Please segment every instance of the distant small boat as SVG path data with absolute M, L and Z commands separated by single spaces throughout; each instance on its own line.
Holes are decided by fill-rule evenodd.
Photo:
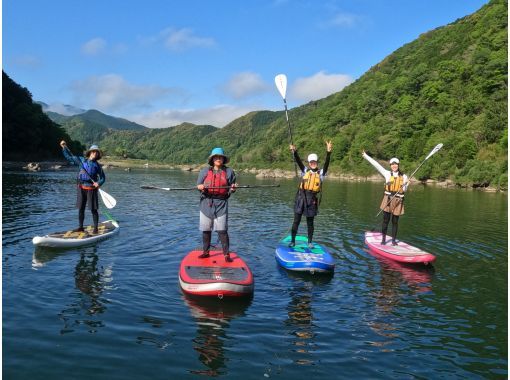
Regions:
M 146 168 L 150 167 L 149 166 L 148 162 L 147 164 L 146 162 L 143 166 Z

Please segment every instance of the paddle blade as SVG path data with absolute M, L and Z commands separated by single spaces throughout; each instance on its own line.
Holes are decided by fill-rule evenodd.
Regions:
M 287 79 L 286 75 L 284 74 L 280 74 L 275 77 L 275 83 L 278 90 L 284 100 L 286 99 Z
M 101 189 L 99 189 L 99 193 L 101 196 L 103 202 L 108 209 L 111 209 L 115 207 L 117 202 L 116 201 L 112 196 Z
M 425 159 L 426 160 L 436 153 L 438 151 L 443 147 L 443 144 L 441 143 L 437 145 L 436 146 L 429 154 Z

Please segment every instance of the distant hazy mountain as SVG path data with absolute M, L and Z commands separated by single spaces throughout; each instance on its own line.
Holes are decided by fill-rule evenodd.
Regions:
M 114 130 L 122 130 L 141 131 L 149 128 L 141 125 L 122 118 L 115 117 L 108 115 L 96 110 L 89 110 L 72 116 L 68 116 L 52 111 L 47 108 L 45 112 L 50 119 L 62 126 L 71 137 L 87 145 L 96 144 Z M 76 107 L 70 106 L 69 110 L 73 109 L 78 110 Z M 39 102 L 44 109 L 44 103 Z

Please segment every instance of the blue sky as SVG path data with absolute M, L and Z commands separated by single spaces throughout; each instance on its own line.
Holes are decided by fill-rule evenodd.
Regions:
M 287 102 L 291 108 L 339 91 L 395 50 L 426 32 L 472 13 L 485 4 L 487 0 L 260 0 L 254 1 L 214 0 L 144 0 L 89 0 L 81 2 L 65 0 L 3 0 L 2 62 L 4 71 L 14 80 L 31 91 L 34 99 L 50 104 L 54 110 L 62 112 L 61 104 L 68 104 L 84 109 L 97 109 L 108 114 L 129 119 L 150 127 L 169 127 L 185 121 L 222 127 L 234 119 L 254 110 L 282 110 L 283 102 L 274 85 L 274 76 L 283 72 L 288 78 Z

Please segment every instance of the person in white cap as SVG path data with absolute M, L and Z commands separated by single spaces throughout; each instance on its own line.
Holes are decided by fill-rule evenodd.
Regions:
M 319 203 L 317 196 L 321 190 L 321 186 L 329 166 L 332 148 L 332 141 L 326 141 L 327 154 L 323 168 L 319 170 L 318 163 L 318 156 L 314 153 L 308 155 L 308 168 L 303 164 L 294 145 L 290 145 L 290 150 L 292 151 L 294 159 L 301 171 L 301 179 L 295 199 L 294 212 L 294 220 L 291 229 L 291 241 L 289 245 L 291 247 L 295 246 L 295 240 L 303 213 L 307 219 L 308 244 L 309 248 L 313 248 L 314 218 L 317 215 Z
M 97 145 L 93 145 L 85 152 L 84 157 L 80 156 L 73 156 L 67 146 L 66 142 L 63 140 L 59 143 L 62 148 L 64 157 L 72 164 L 79 166 L 80 170 L 77 177 L 77 201 L 76 205 L 79 210 L 79 227 L 73 231 L 78 232 L 84 232 L 84 227 L 85 209 L 88 202 L 92 214 L 94 227 L 92 233 L 97 235 L 98 231 L 99 216 L 98 211 L 99 206 L 98 195 L 98 188 L 104 184 L 106 178 L 102 167 L 98 161 L 102 158 L 102 153 Z
M 372 158 L 363 150 L 362 155 L 368 162 L 372 164 L 385 179 L 384 195 L 380 207 L 383 212 L 382 233 L 382 239 L 381 244 L 386 244 L 386 236 L 390 217 L 392 221 L 392 245 L 397 245 L 397 241 L 396 238 L 398 230 L 398 225 L 399 217 L 404 214 L 404 194 L 409 184 L 408 177 L 400 171 L 400 163 L 399 159 L 395 157 L 391 158 L 389 162 L 391 170 L 386 170 L 376 161 Z

